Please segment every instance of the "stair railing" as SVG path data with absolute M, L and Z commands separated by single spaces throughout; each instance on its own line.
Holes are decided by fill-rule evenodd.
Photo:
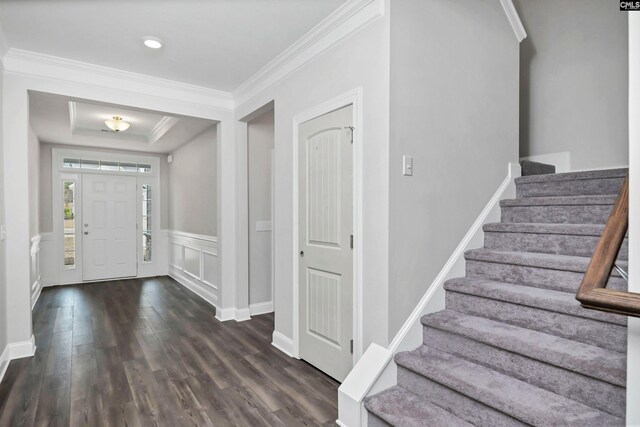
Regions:
M 640 293 L 618 291 L 606 288 L 606 284 L 613 269 L 618 267 L 615 262 L 628 229 L 628 200 L 629 187 L 627 175 L 623 184 L 585 274 L 575 298 L 586 308 L 616 313 L 640 318 Z

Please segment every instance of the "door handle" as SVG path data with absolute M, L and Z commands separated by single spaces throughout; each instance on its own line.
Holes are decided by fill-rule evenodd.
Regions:
M 304 251 L 300 251 L 300 257 L 304 257 Z

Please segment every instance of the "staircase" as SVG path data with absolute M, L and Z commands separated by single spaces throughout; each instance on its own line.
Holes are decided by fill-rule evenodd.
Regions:
M 445 282 L 446 310 L 423 316 L 423 345 L 415 350 L 396 354 L 398 385 L 365 399 L 369 426 L 564 426 L 624 426 L 626 398 L 626 317 L 582 308 L 575 299 L 575 295 L 626 174 L 626 169 L 529 176 L 516 179 L 517 199 L 501 201 L 502 223 L 484 225 L 485 248 L 466 252 L 466 276 Z M 626 291 L 626 282 L 614 272 L 607 287 Z M 619 252 L 618 264 L 627 270 L 627 242 Z

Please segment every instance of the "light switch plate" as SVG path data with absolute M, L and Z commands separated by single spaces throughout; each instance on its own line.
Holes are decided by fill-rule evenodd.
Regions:
M 413 174 L 413 160 L 412 156 L 403 155 L 403 176 L 412 176 Z
M 4 241 L 6 238 L 6 226 L 4 225 L 0 225 L 0 241 Z
M 258 232 L 262 232 L 271 231 L 272 229 L 271 221 L 256 221 L 256 231 Z

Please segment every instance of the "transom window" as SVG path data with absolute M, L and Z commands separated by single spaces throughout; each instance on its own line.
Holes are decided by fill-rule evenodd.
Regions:
M 120 172 L 151 174 L 152 168 L 150 164 L 142 163 L 124 162 L 99 160 L 64 158 L 63 161 L 63 168 L 68 169 L 79 169 L 107 171 L 114 172 Z

